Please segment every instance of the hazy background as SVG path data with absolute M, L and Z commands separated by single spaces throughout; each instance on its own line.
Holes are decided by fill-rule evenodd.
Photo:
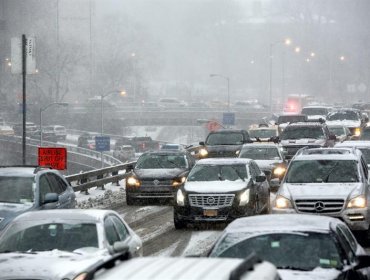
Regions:
M 126 102 L 156 101 L 161 97 L 175 97 L 189 102 L 217 100 L 226 102 L 226 84 L 223 78 L 210 78 L 210 74 L 216 73 L 230 78 L 231 103 L 240 100 L 257 98 L 264 103 L 269 103 L 270 46 L 272 45 L 272 94 L 274 103 L 279 103 L 289 94 L 310 94 L 322 101 L 351 103 L 361 99 L 369 102 L 370 72 L 370 0 L 360 0 L 162 0 L 0 0 L 0 94 L 2 105 L 19 103 L 21 88 L 21 76 L 10 74 L 10 38 L 23 34 L 36 36 L 38 73 L 28 77 L 28 97 L 30 103 L 47 104 L 54 101 L 83 102 L 90 97 L 103 94 L 111 90 L 126 89 Z M 289 46 L 283 45 L 286 38 L 290 38 L 293 43 Z

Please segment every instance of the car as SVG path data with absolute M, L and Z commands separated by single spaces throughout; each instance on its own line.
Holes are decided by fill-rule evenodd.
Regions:
M 288 217 L 284 215 L 272 215 L 256 216 L 237 219 L 227 226 L 209 253 L 210 258 L 246 258 L 252 251 L 260 258 L 272 263 L 276 266 L 282 279 L 369 279 L 370 257 L 356 240 L 345 223 L 336 218 L 303 214 L 293 214 Z
M 124 259 L 119 262 L 120 255 L 114 259 L 105 262 L 92 265 L 89 269 L 85 270 L 85 274 L 96 280 L 113 279 L 152 280 L 150 279 L 173 280 L 186 280 L 191 279 L 214 280 L 235 280 L 237 279 L 250 280 L 262 279 L 267 280 L 279 280 L 281 279 L 275 266 L 268 262 L 260 260 L 253 255 L 251 255 L 244 259 L 223 259 L 191 257 L 184 258 L 182 257 L 148 257 L 128 259 Z
M 334 134 L 336 137 L 336 142 L 341 142 L 352 139 L 352 134 L 349 129 L 345 126 L 341 125 L 329 125 L 328 128 L 330 133 Z
M 0 135 L 3 135 L 14 136 L 14 130 L 11 126 L 6 123 L 4 119 L 0 117 Z
M 249 135 L 252 141 L 257 142 L 270 142 L 270 141 L 274 142 L 277 138 L 279 135 L 278 127 L 276 126 L 259 126 L 257 127 L 253 127 L 248 130 Z
M 181 229 L 186 227 L 189 223 L 210 222 L 229 222 L 237 218 L 247 216 L 259 214 L 265 214 L 270 212 L 270 195 L 269 186 L 265 176 L 254 160 L 241 158 L 210 158 L 199 160 L 190 172 L 186 180 L 184 185 L 177 190 L 174 208 L 174 224 L 176 229 Z
M 285 130 L 281 133 L 280 138 L 280 144 L 282 147 L 284 156 L 288 161 L 293 157 L 298 150 L 304 147 L 309 147 L 313 148 L 320 147 L 333 147 L 336 139 L 335 135 L 331 134 L 326 124 L 319 122 L 296 122 L 288 125 Z
M 140 238 L 128 225 L 120 216 L 117 212 L 110 210 L 86 209 L 60 209 L 56 210 L 50 210 L 26 212 L 17 217 L 9 224 L 0 237 L 0 252 L 34 252 L 58 250 L 72 253 L 101 255 L 102 256 L 113 255 L 127 248 L 129 253 L 133 256 L 142 256 L 142 242 Z
M 359 138 L 359 140 L 368 141 L 370 140 L 370 126 L 365 126 L 367 127 L 364 127 L 361 134 Z
M 359 139 L 361 135 L 363 127 L 367 126 L 365 121 L 358 110 L 350 108 L 342 108 L 334 111 L 333 111 L 327 115 L 327 119 L 326 121 L 327 125 L 343 125 L 347 127 L 350 131 L 353 136 L 353 139 Z
M 57 142 L 57 138 L 53 131 L 47 130 L 43 130 L 42 135 L 42 140 L 48 142 Z M 30 139 L 32 139 L 40 141 L 41 137 L 41 132 L 38 130 L 29 136 Z M 42 144 L 45 145 L 45 143 Z
M 325 106 L 314 105 L 310 105 L 302 108 L 301 114 L 307 115 L 308 121 L 312 121 L 317 122 L 321 120 L 326 120 L 326 117 L 332 108 Z
M 76 196 L 72 187 L 60 172 L 53 169 L 36 166 L 13 166 L 9 167 L 0 167 L 0 195 L 1 199 L 0 206 L 0 232 L 4 229 L 9 222 L 17 216 L 25 212 L 39 210 L 43 210 L 57 208 L 75 208 L 76 204 Z
M 130 161 L 128 160 L 133 160 L 135 157 L 135 149 L 130 145 L 126 145 L 118 146 L 116 145 L 113 152 L 113 156 L 123 162 Z
M 193 157 L 186 151 L 180 151 L 160 150 L 162 151 L 145 152 L 139 157 L 135 165 L 128 166 L 128 169 L 130 173 L 126 179 L 126 199 L 127 205 L 132 205 L 144 201 L 148 202 L 150 199 L 161 200 L 168 200 L 172 202 L 174 199 L 177 189 L 182 186 L 189 172 L 194 165 L 195 161 Z
M 335 147 L 350 148 L 356 148 L 360 150 L 367 164 L 369 170 L 370 168 L 370 141 L 361 141 L 355 140 L 357 141 L 345 141 L 341 143 L 337 143 L 335 146 Z
M 77 145 L 78 147 L 93 150 L 95 150 L 95 144 L 96 146 L 95 140 L 95 136 L 89 133 L 83 133 L 78 137 L 78 141 Z
M 176 150 L 180 151 L 185 149 L 184 148 L 181 144 L 177 144 L 168 143 L 164 144 L 163 144 L 160 149 L 163 150 Z
M 275 144 L 261 143 L 257 144 L 255 143 L 253 144 L 247 144 L 243 145 L 241 150 L 239 154 L 239 158 L 249 158 L 255 160 L 260 169 L 264 172 L 269 182 L 271 190 L 275 190 L 279 187 L 280 182 L 284 176 L 287 166 L 287 164 L 282 154 L 279 146 Z
M 299 122 L 304 122 L 308 121 L 308 119 L 307 115 L 299 114 L 282 114 L 284 115 L 279 115 L 275 124 L 276 125 L 278 126 L 279 134 L 282 133 L 287 126 L 289 124 Z
M 26 136 L 30 136 L 31 135 L 39 130 L 38 126 L 37 126 L 32 122 L 26 122 Z M 13 125 L 14 134 L 18 136 L 22 136 L 23 132 L 23 125 L 22 123 L 18 123 L 18 124 Z
M 237 157 L 243 144 L 248 143 L 253 143 L 247 131 L 246 130 L 230 129 L 223 129 L 216 131 L 211 131 L 207 136 L 205 142 L 199 142 L 200 147 L 195 155 L 199 159 L 205 158 L 224 157 Z
M 57 140 L 66 140 L 67 135 L 66 128 L 64 126 L 58 125 L 50 125 L 48 126 L 43 127 L 43 132 L 49 131 L 53 133 L 54 133 L 55 137 L 56 135 Z
M 370 239 L 370 194 L 368 180 L 368 170 L 366 162 L 360 150 L 347 148 L 321 148 L 317 149 L 301 149 L 290 162 L 284 178 L 280 186 L 273 204 L 272 212 L 278 214 L 287 213 L 300 213 L 322 215 L 326 215 L 342 219 L 353 231 L 359 231 L 366 239 Z

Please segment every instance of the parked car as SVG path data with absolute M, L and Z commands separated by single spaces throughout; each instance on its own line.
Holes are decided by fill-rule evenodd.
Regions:
M 181 229 L 186 227 L 188 223 L 203 222 L 228 222 L 240 217 L 269 213 L 270 211 L 270 194 L 269 187 L 266 177 L 255 162 L 251 159 L 233 158 L 215 158 L 199 160 L 190 172 L 184 185 L 180 187 L 177 191 L 174 209 L 174 224 L 176 229 Z
M 281 133 L 280 138 L 280 145 L 282 146 L 284 157 L 289 160 L 293 157 L 298 150 L 304 147 L 309 147 L 313 148 L 322 147 L 333 147 L 336 139 L 335 135 L 331 134 L 326 124 L 319 122 L 296 122 L 288 125 L 285 130 Z
M 186 280 L 191 279 L 214 280 L 235 280 L 233 279 L 254 280 L 260 279 L 269 280 L 281 280 L 276 268 L 271 263 L 260 260 L 253 255 L 243 259 L 226 259 L 199 258 L 189 257 L 185 258 L 177 257 L 151 257 L 137 258 L 126 260 L 119 262 L 114 260 L 101 264 L 92 265 L 90 269 L 85 272 L 95 280 L 112 279 L 153 280 L 151 279 L 172 280 Z
M 118 146 L 116 145 L 113 152 L 113 156 L 123 162 L 130 161 L 128 160 L 133 160 L 135 157 L 135 149 L 130 145 L 126 145 Z
M 363 127 L 367 126 L 366 125 L 366 122 L 362 117 L 359 111 L 355 109 L 349 108 L 350 109 L 342 108 L 334 111 L 328 114 L 327 119 L 326 121 L 327 125 L 342 125 L 347 127 L 350 131 L 353 136 L 354 139 L 359 139 L 361 135 Z
M 277 190 L 280 184 L 280 182 L 283 178 L 287 167 L 287 165 L 278 145 L 274 144 L 262 143 L 257 144 L 244 144 L 240 152 L 239 158 L 249 158 L 255 160 L 260 169 L 264 172 L 269 182 L 271 190 Z
M 78 147 L 88 149 L 95 150 L 95 136 L 89 133 L 82 133 L 78 138 L 78 143 L 77 145 Z
M 131 166 L 131 172 L 126 179 L 126 201 L 129 206 L 137 203 L 140 201 L 147 201 L 150 199 L 157 199 L 173 201 L 178 188 L 182 186 L 190 170 L 194 165 L 195 162 L 192 156 L 186 151 L 174 151 L 164 150 L 162 151 L 146 152 L 139 157 L 135 166 Z
M 362 232 L 365 238 L 370 239 L 370 232 L 369 228 L 370 222 L 370 195 L 368 181 L 368 170 L 366 162 L 360 151 L 356 149 L 342 148 L 323 148 L 319 149 L 305 149 L 300 151 L 292 160 L 289 165 L 285 176 L 280 186 L 273 204 L 273 213 L 300 213 L 324 215 L 340 218 L 353 230 Z
M 243 144 L 253 142 L 250 137 L 246 130 L 226 129 L 217 131 L 213 131 L 209 133 L 205 141 L 198 144 L 202 145 L 195 155 L 199 159 L 205 158 L 220 157 L 238 157 L 241 148 Z
M 40 167 L 0 167 L 0 195 L 1 199 L 0 206 L 0 231 L 3 230 L 8 223 L 17 216 L 25 212 L 37 210 L 42 210 L 58 208 L 75 208 L 76 204 L 76 197 L 72 188 L 68 182 L 60 172 L 56 170 Z
M 356 240 L 347 226 L 338 219 L 329 217 L 298 214 L 288 216 L 284 215 L 270 215 L 241 218 L 236 220 L 227 226 L 209 254 L 210 257 L 225 258 L 244 258 L 253 252 L 260 258 L 272 263 L 276 266 L 282 279 L 345 279 L 349 280 L 360 279 L 369 279 L 370 257 Z
M 334 134 L 336 137 L 336 142 L 341 142 L 352 139 L 352 134 L 349 129 L 345 126 L 341 125 L 329 125 L 328 128 L 330 133 Z
M 58 250 L 72 253 L 102 255 L 100 256 L 112 255 L 128 248 L 129 253 L 133 256 L 142 256 L 142 242 L 140 238 L 128 225 L 120 216 L 117 212 L 109 210 L 85 209 L 60 209 L 56 210 L 34 211 L 21 214 L 12 221 L 4 231 L 0 238 L 0 252 L 34 252 Z

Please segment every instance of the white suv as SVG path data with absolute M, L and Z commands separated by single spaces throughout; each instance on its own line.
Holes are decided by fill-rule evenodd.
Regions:
M 289 164 L 288 169 L 279 189 L 275 200 L 273 204 L 273 213 L 300 213 L 325 215 L 339 218 L 344 221 L 352 230 L 361 231 L 366 234 L 366 238 L 370 239 L 370 232 L 369 228 L 370 216 L 370 198 L 368 180 L 368 172 L 367 165 L 360 150 L 348 148 L 317 148 L 315 149 L 303 149 L 299 151 Z

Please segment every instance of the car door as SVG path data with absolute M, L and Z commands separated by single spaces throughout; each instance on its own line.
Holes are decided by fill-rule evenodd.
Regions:
M 252 198 L 253 197 L 256 209 L 255 210 L 257 214 L 260 210 L 261 206 L 260 198 L 261 200 L 258 183 L 256 181 L 256 177 L 258 176 L 258 172 L 254 165 L 253 164 L 252 160 L 251 162 L 249 162 L 248 166 L 252 180 L 251 193 L 253 194 Z
M 45 204 L 45 195 L 49 193 L 55 193 L 55 189 L 53 188 L 52 187 L 47 177 L 47 174 L 45 173 L 43 174 L 41 174 L 38 179 L 38 195 L 39 203 L 38 207 L 41 209 L 54 209 L 59 208 L 59 202 L 54 202 Z
M 259 205 L 261 208 L 265 206 L 267 207 L 268 206 L 269 198 L 269 186 L 266 180 L 263 182 L 256 182 L 256 190 L 258 194 L 259 200 Z M 253 161 L 251 161 L 251 167 L 253 171 L 254 169 L 254 174 L 256 174 L 256 176 L 265 176 L 265 175 L 260 169 L 257 164 Z M 256 179 L 253 180 L 256 181 Z
M 53 190 L 58 194 L 59 198 L 59 206 L 58 208 L 66 209 L 67 208 L 74 208 L 75 206 L 75 195 L 73 191 L 71 191 L 71 190 L 66 182 L 56 174 L 52 173 L 48 173 L 48 179 L 51 185 Z

